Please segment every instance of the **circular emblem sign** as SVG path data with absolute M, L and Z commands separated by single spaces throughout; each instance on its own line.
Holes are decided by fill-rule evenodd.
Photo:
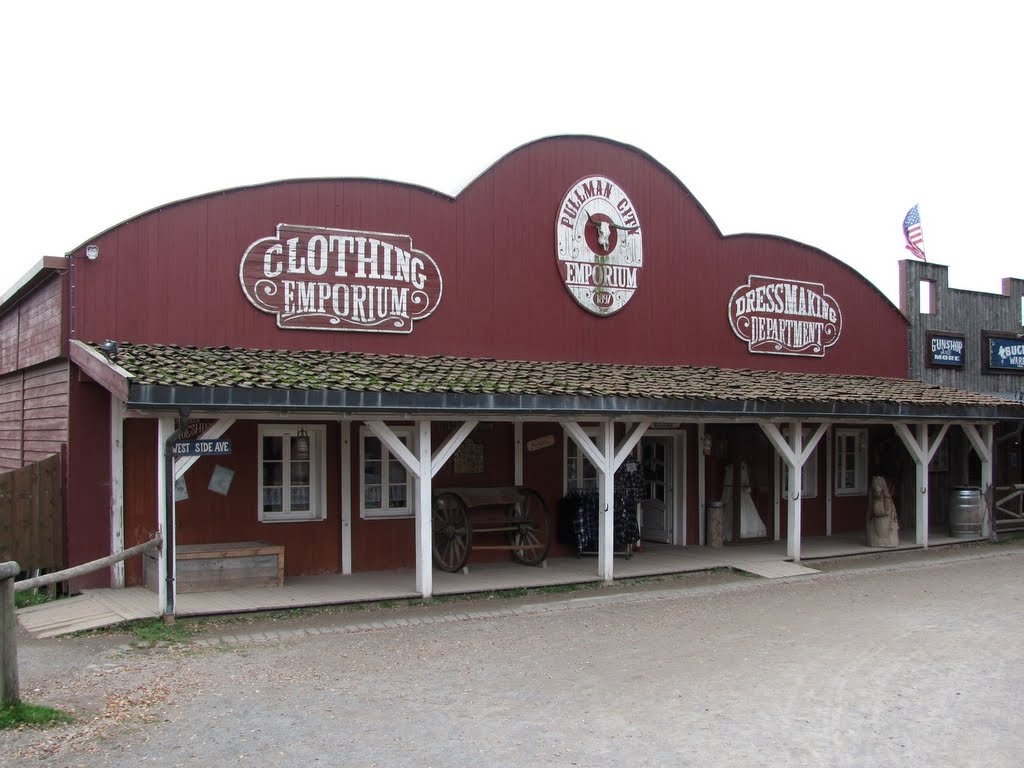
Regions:
M 589 312 L 601 316 L 611 315 L 623 308 L 637 288 L 639 273 L 642 267 L 642 239 L 639 222 L 632 202 L 617 184 L 602 176 L 588 176 L 575 183 L 568 191 L 561 204 L 556 222 L 557 258 L 563 281 L 578 304 Z

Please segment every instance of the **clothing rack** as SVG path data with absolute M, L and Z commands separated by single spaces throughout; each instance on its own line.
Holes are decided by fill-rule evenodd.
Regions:
M 613 489 L 613 539 L 614 555 L 624 555 L 628 560 L 632 555 L 634 546 L 641 536 L 637 517 L 637 506 L 639 502 L 649 497 L 649 484 L 642 471 L 634 460 L 628 460 L 616 471 Z M 599 539 L 599 491 L 591 488 L 570 488 L 567 494 L 559 503 L 560 529 L 564 531 L 563 539 L 571 535 L 573 542 L 562 542 L 575 545 L 577 556 L 597 554 Z M 572 524 L 563 524 L 563 517 Z

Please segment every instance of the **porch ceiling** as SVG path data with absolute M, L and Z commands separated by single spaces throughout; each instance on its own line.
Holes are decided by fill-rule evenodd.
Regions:
M 1024 420 L 1024 404 L 908 379 L 799 373 L 710 367 L 621 365 L 572 362 L 507 361 L 446 356 L 385 355 L 344 352 L 210 348 L 121 343 L 110 365 L 128 379 L 128 407 L 137 409 L 258 410 L 382 412 L 482 413 L 619 414 L 687 417 L 925 419 L 962 420 Z

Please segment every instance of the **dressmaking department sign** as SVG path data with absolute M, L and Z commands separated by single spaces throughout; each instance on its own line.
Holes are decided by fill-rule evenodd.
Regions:
M 827 293 L 823 284 L 784 278 L 750 275 L 746 284 L 737 287 L 730 298 L 728 311 L 730 324 L 737 337 L 746 342 L 751 353 L 823 357 L 826 349 L 838 341 L 842 328 L 842 316 L 838 303 Z

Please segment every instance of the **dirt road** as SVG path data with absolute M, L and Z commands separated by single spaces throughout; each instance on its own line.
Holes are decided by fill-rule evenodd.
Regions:
M 110 635 L 49 641 L 21 640 L 21 691 L 25 700 L 77 710 L 77 724 L 43 731 L 0 732 L 0 755 L 12 766 L 244 765 L 249 766 L 606 766 L 1020 766 L 1024 752 L 1024 736 L 1017 713 L 1023 682 L 1024 549 L 1009 544 L 828 563 L 821 575 L 781 581 L 725 576 L 697 577 L 648 585 L 644 590 L 605 589 L 556 599 L 457 603 L 417 609 L 216 626 L 183 648 L 124 651 L 124 636 Z

